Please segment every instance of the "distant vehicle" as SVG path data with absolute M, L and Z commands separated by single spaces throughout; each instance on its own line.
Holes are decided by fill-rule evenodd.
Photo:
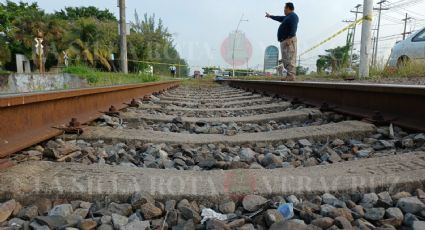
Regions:
M 406 39 L 397 43 L 393 48 L 390 57 L 388 61 L 388 67 L 399 67 L 404 65 L 407 63 L 411 62 L 425 64 L 425 28 L 422 29 L 415 33 L 414 33 Z
M 193 78 L 198 79 L 198 78 L 202 78 L 203 76 L 201 72 L 202 71 L 197 71 L 199 70 L 195 71 L 194 72 Z
M 229 71 L 224 71 L 223 73 L 223 77 L 230 77 L 231 76 Z
M 213 72 L 215 77 L 218 78 L 220 77 L 221 79 L 223 76 L 223 71 L 221 70 L 214 70 Z

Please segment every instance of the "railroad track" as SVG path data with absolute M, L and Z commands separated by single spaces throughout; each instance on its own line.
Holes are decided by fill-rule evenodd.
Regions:
M 15 198 L 25 206 L 19 210 L 14 199 L 0 205 L 0 227 L 16 224 L 47 225 L 52 229 L 67 226 L 89 229 L 148 229 L 223 229 L 376 229 L 422 229 L 425 217 L 424 190 L 425 176 L 425 135 L 385 124 L 373 124 L 359 120 L 356 113 L 321 108 L 305 100 L 276 97 L 279 92 L 268 89 L 268 96 L 259 93 L 260 82 L 250 88 L 249 82 L 230 81 L 226 83 L 245 90 L 209 83 L 193 86 L 182 86 L 136 100 L 129 106 L 118 111 L 111 109 L 97 119 L 86 123 L 83 133 L 61 135 L 13 155 L 11 159 L 19 164 L 0 173 L 0 201 Z M 209 208 L 227 215 L 228 220 L 210 220 L 201 225 L 201 213 Z M 295 217 L 287 222 L 276 209 L 286 202 L 293 204 Z

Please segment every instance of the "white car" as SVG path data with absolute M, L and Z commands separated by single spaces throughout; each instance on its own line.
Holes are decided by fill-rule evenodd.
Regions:
M 397 43 L 393 48 L 388 62 L 388 66 L 393 67 L 398 67 L 408 62 L 412 62 L 425 64 L 425 28 L 422 29 L 415 33 L 414 33 L 406 39 Z

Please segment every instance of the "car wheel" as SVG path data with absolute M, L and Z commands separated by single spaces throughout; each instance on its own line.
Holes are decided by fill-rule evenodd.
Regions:
M 407 56 L 403 56 L 399 58 L 397 62 L 397 68 L 401 68 L 406 66 L 409 62 L 409 58 Z

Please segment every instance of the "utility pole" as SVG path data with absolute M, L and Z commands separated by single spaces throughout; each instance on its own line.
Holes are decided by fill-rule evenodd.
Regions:
M 121 71 L 126 74 L 128 73 L 128 68 L 127 47 L 127 34 L 126 13 L 126 7 L 125 0 L 118 0 L 119 2 L 120 22 L 120 55 L 121 67 Z
M 376 34 L 375 34 L 378 29 L 376 28 L 372 29 L 373 32 L 372 33 L 372 55 L 371 66 L 375 66 L 376 63 L 374 62 L 376 61 L 374 57 L 375 57 L 376 51 L 376 44 L 377 40 L 376 38 Z
M 376 45 L 375 47 L 376 41 L 376 37 L 374 37 L 376 36 L 372 37 L 372 57 L 376 56 L 375 55 L 376 50 L 375 49 Z M 372 66 L 376 65 L 375 64 L 374 62 L 374 58 L 372 58 Z
M 350 67 L 352 67 L 353 61 L 353 53 L 355 40 L 357 24 L 356 24 L 354 25 L 353 26 L 353 33 L 351 45 L 350 50 Z M 355 14 L 355 22 L 357 22 L 358 18 L 358 14 L 359 14 L 363 13 L 359 11 L 359 10 L 362 5 L 363 4 L 359 4 L 355 6 L 355 10 L 351 10 L 350 12 Z
M 403 40 L 405 40 L 407 34 L 409 34 L 411 33 L 406 31 L 407 29 L 407 21 L 412 19 L 410 16 L 409 18 L 407 12 L 406 15 L 405 19 L 401 20 L 404 21 L 404 31 L 402 35 L 403 35 Z
M 370 50 L 371 46 L 372 25 L 373 13 L 373 0 L 364 0 L 362 31 L 361 43 L 360 58 L 360 63 L 359 76 L 360 78 L 364 78 L 369 77 Z
M 347 31 L 347 35 L 346 44 L 349 45 L 351 44 L 352 38 L 353 28 L 351 25 L 350 27 Z M 346 23 L 351 24 L 356 21 L 348 20 L 343 20 L 342 22 Z
M 379 42 L 380 29 L 381 21 L 381 15 L 383 10 L 389 10 L 389 8 L 382 8 L 382 5 L 388 0 L 382 0 L 376 4 L 379 4 L 379 8 L 374 8 L 374 10 L 378 10 L 379 12 L 378 21 L 377 32 L 375 46 L 375 53 L 373 58 L 374 62 L 373 60 L 374 65 L 377 65 L 378 48 Z

